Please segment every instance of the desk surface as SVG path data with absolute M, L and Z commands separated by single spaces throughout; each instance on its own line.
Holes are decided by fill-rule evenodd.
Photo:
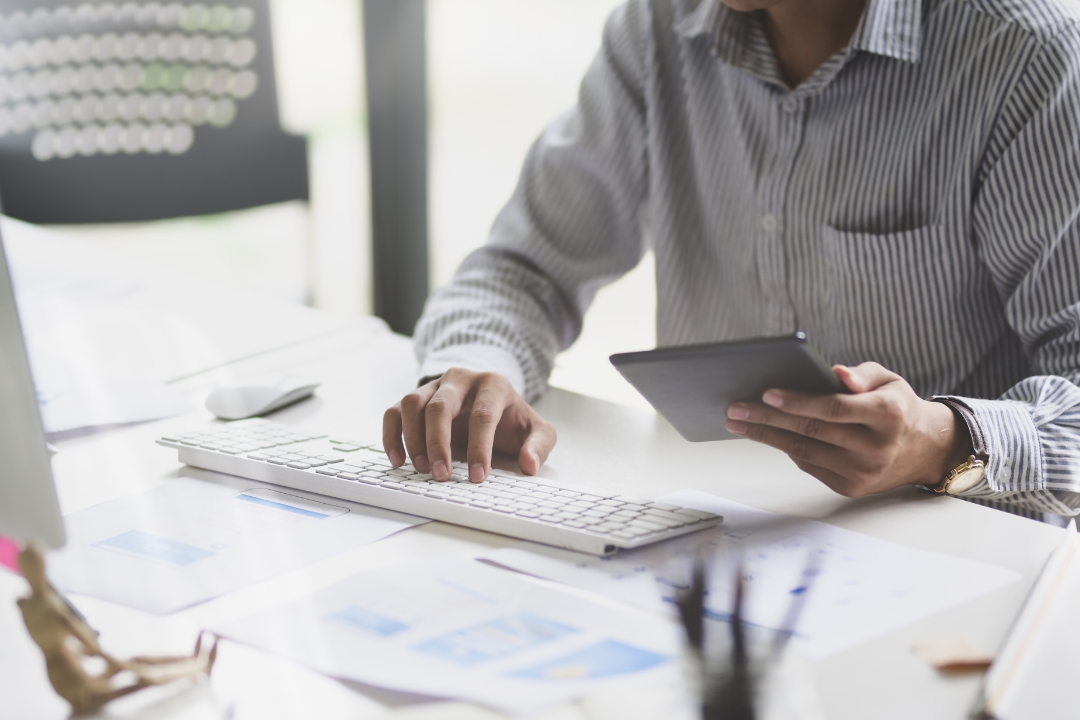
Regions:
M 682 488 L 699 489 L 768 510 L 814 518 L 894 542 L 997 564 L 1020 572 L 1022 580 L 992 594 L 925 619 L 814 665 L 811 673 L 827 718 L 964 718 L 977 687 L 977 677 L 942 678 L 909 650 L 914 641 L 962 634 L 995 649 L 1063 530 L 952 499 L 909 490 L 853 501 L 838 496 L 796 468 L 779 452 L 741 440 L 701 444 L 686 443 L 657 415 L 553 389 L 537 406 L 559 429 L 560 441 L 541 474 L 651 497 Z M 234 375 L 290 369 L 324 381 L 317 397 L 275 415 L 282 422 L 361 437 L 379 437 L 382 410 L 413 386 L 415 365 L 410 341 L 357 322 L 280 348 L 267 347 L 250 357 L 173 382 L 199 404 L 215 383 Z M 435 556 L 468 557 L 512 543 L 512 539 L 434 522 L 221 597 L 172 616 L 156 617 L 89 598 L 75 598 L 110 650 L 119 655 L 187 652 L 199 628 L 305 596 L 359 571 Z M 331 718 L 398 717 L 491 718 L 489 711 L 457 703 L 418 704 L 417 699 L 331 681 L 283 660 L 225 642 L 213 682 L 215 696 L 235 708 L 234 718 Z M 197 414 L 64 441 L 53 463 L 65 514 L 169 481 L 183 471 L 172 452 L 152 443 L 165 431 L 208 421 L 208 413 Z M 66 707 L 50 690 L 39 655 L 24 632 L 14 600 L 26 590 L 22 579 L 0 572 L 0 696 L 5 698 L 4 718 L 66 718 Z M 626 717 L 625 706 L 616 713 L 602 704 L 584 702 L 544 714 L 548 719 Z M 273 322 L 247 317 L 246 327 L 268 327 Z M 282 334 L 301 332 L 299 327 L 281 327 Z M 281 320 L 274 307 L 260 311 Z

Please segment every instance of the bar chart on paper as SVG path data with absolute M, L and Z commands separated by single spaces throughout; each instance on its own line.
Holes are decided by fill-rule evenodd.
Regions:
M 425 563 L 359 574 L 308 598 L 213 629 L 223 636 L 276 653 L 331 676 L 412 693 L 470 700 L 507 712 L 524 713 L 589 692 L 602 683 L 623 681 L 668 686 L 678 674 L 672 659 L 680 650 L 680 633 L 674 624 L 641 612 L 595 601 L 475 561 L 460 560 L 449 563 Z
M 288 570 L 297 568 L 422 523 L 424 519 L 292 490 L 286 492 L 246 480 L 204 473 L 197 477 L 182 477 L 144 493 L 114 500 L 68 516 L 69 545 L 52 560 L 54 580 L 62 589 L 101 598 L 154 613 L 172 612 Z

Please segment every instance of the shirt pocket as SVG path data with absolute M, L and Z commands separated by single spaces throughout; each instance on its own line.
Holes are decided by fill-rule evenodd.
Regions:
M 833 359 L 846 365 L 873 360 L 900 374 L 923 396 L 954 385 L 971 370 L 980 355 L 980 338 L 997 335 L 991 328 L 972 326 L 986 319 L 986 304 L 997 305 L 984 270 L 968 240 L 936 225 L 896 233 L 880 234 L 845 232 L 826 226 L 823 231 L 825 274 L 823 330 Z

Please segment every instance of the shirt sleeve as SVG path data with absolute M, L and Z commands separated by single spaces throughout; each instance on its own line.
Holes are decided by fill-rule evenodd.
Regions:
M 514 195 L 496 219 L 488 243 L 465 260 L 450 284 L 433 292 L 415 331 L 415 342 L 421 376 L 436 375 L 454 366 L 502 372 L 529 402 L 543 393 L 557 352 L 569 346 L 580 333 L 583 315 L 598 289 L 634 268 L 645 252 L 638 217 L 647 193 L 645 93 L 648 9 L 644 0 L 620 6 L 606 22 L 601 50 L 584 77 L 576 106 L 553 122 L 530 149 Z
M 989 460 L 985 478 L 961 496 L 1000 502 L 1027 510 L 1073 515 L 1080 510 L 1080 219 L 1080 43 L 1075 27 L 1042 44 L 1031 60 L 1003 108 L 988 147 L 972 218 L 975 241 L 1001 296 L 1007 321 L 1020 339 L 1030 359 L 1033 375 L 1017 383 L 998 399 L 951 398 L 964 403 L 976 417 Z

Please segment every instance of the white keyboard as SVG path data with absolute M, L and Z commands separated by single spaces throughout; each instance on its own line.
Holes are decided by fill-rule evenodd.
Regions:
M 409 465 L 394 469 L 380 446 L 306 433 L 261 418 L 206 426 L 201 429 L 162 437 L 157 443 L 178 450 L 180 462 L 198 467 L 559 547 L 597 555 L 607 555 L 714 526 L 723 521 L 719 515 L 585 487 L 496 470 L 482 484 L 468 481 L 466 464 L 454 462 L 454 474 L 450 481 L 438 482 Z

